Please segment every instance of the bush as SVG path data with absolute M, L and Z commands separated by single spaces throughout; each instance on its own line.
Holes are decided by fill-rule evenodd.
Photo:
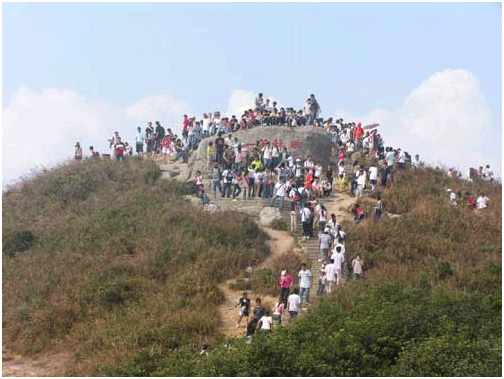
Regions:
M 281 218 L 276 218 L 271 222 L 270 227 L 275 230 L 280 230 L 285 231 L 289 230 L 290 226 L 285 219 Z
M 27 250 L 33 247 L 35 238 L 32 232 L 28 230 L 24 230 L 14 234 L 13 236 L 5 240 L 2 246 L 2 249 L 5 254 L 10 257 L 14 257 L 16 252 L 19 252 Z

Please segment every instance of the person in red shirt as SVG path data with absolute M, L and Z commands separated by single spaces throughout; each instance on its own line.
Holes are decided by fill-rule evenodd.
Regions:
M 187 137 L 189 129 L 190 121 L 187 115 L 184 115 L 183 124 L 183 131 L 182 135 L 185 137 Z
M 313 174 L 311 168 L 308 172 L 308 173 L 305 178 L 305 187 L 308 191 L 309 190 L 312 188 L 312 184 L 314 180 Z
M 345 159 L 345 152 L 343 148 L 340 151 L 339 156 L 339 160 L 338 165 L 341 161 L 342 162 L 344 163 Z
M 468 192 L 466 192 L 466 201 L 468 208 L 468 210 L 474 210 L 475 206 L 475 200 L 473 196 Z
M 354 138 L 356 142 L 356 151 L 358 151 L 362 148 L 362 144 L 364 132 L 361 126 L 361 122 L 360 124 L 359 122 L 354 130 Z
M 284 268 L 281 273 L 280 277 L 281 295 L 281 301 L 286 305 L 289 294 L 290 288 L 293 281 L 293 277 Z

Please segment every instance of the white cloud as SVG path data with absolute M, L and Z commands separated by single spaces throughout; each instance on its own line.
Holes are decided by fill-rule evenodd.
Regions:
M 226 115 L 230 117 L 234 115 L 239 119 L 245 110 L 256 108 L 255 107 L 255 99 L 259 93 L 241 89 L 237 89 L 232 92 L 229 100 Z M 273 95 L 269 95 L 263 94 L 264 99 L 270 99 L 271 105 L 275 101 L 277 101 L 277 108 L 278 110 L 281 106 L 280 102 Z
M 86 154 L 91 144 L 102 153 L 109 153 L 107 140 L 117 129 L 126 141 L 132 143 L 136 132 L 136 126 L 145 126 L 147 122 L 159 120 L 163 126 L 172 128 L 175 132 L 179 132 L 183 113 L 191 114 L 191 108 L 186 102 L 174 97 L 158 95 L 147 96 L 128 106 L 117 106 L 105 100 L 88 100 L 73 90 L 45 89 L 39 93 L 26 87 L 21 87 L 2 110 L 2 154 L 3 164 L 2 181 L 3 187 L 33 169 L 51 165 L 72 158 L 75 142 L 79 141 Z
M 379 128 L 387 146 L 400 147 L 412 154 L 418 153 L 425 162 L 433 164 L 441 164 L 458 168 L 465 174 L 467 168 L 489 163 L 495 172 L 501 172 L 501 160 L 500 154 L 502 141 L 495 138 L 495 132 L 491 113 L 482 93 L 479 81 L 468 71 L 460 69 L 448 69 L 435 73 L 410 93 L 398 111 L 375 109 L 366 116 L 358 116 L 350 115 L 343 110 L 338 110 L 337 114 L 344 118 L 365 124 L 375 122 L 382 124 Z
M 140 122 L 144 122 L 147 120 L 160 121 L 161 124 L 168 125 L 173 128 L 174 125 L 176 131 L 180 130 L 182 125 L 183 115 L 186 114 L 191 115 L 191 108 L 188 103 L 175 97 L 158 95 L 152 95 L 142 99 L 129 106 L 126 110 L 126 115 L 131 119 Z

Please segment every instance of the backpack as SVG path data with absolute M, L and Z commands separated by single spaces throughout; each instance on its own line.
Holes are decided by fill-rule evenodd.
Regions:
M 228 170 L 226 174 L 226 182 L 232 182 L 233 178 L 234 178 L 234 174 L 232 170 Z
M 325 218 L 327 215 L 327 210 L 325 206 L 323 205 L 321 205 L 321 212 L 320 212 Z
M 301 196 L 299 191 L 296 187 L 294 194 L 294 199 L 295 201 L 299 201 L 301 200 Z
M 222 174 L 219 168 L 214 169 L 214 179 L 219 180 L 220 180 Z

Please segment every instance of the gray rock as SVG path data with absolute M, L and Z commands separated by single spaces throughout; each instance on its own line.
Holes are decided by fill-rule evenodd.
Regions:
M 233 133 L 233 137 L 236 137 L 242 145 L 251 144 L 262 139 L 266 139 L 271 142 L 275 140 L 280 141 L 287 149 L 293 153 L 294 158 L 305 159 L 308 155 L 312 155 L 315 161 L 320 160 L 325 168 L 330 162 L 332 148 L 329 135 L 321 127 L 299 127 L 293 128 L 282 126 L 260 126 L 244 131 L 240 131 Z M 192 177 L 198 170 L 205 172 L 207 171 L 207 158 L 206 153 L 209 141 L 215 141 L 216 135 L 201 141 L 197 150 L 192 152 L 188 164 L 188 178 Z M 245 148 L 249 151 L 253 150 L 251 146 Z
M 269 227 L 273 221 L 273 220 L 282 218 L 281 217 L 281 213 L 280 213 L 279 209 L 271 207 L 265 207 L 260 211 L 259 216 L 259 223 L 260 225 Z
M 204 210 L 210 212 L 210 213 L 214 213 L 218 211 L 219 209 L 219 208 L 216 204 L 212 203 L 211 203 L 204 206 Z

